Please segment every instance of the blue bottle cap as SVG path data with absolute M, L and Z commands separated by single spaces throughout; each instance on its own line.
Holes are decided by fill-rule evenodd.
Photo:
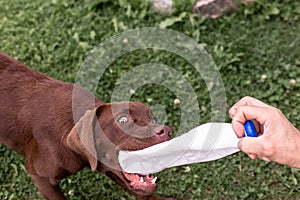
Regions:
M 248 137 L 258 137 L 258 135 L 255 128 L 254 124 L 251 120 L 247 120 L 244 125 L 245 135 L 243 136 Z

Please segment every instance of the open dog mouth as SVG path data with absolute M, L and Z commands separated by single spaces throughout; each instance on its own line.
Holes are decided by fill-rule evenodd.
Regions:
M 133 187 L 133 189 L 138 190 L 145 192 L 150 192 L 154 190 L 156 186 L 156 183 L 157 177 L 153 177 L 153 175 L 144 175 L 132 173 L 129 173 L 122 171 L 125 177 L 130 183 L 129 185 Z

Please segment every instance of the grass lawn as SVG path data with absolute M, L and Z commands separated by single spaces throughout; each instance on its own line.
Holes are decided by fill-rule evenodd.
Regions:
M 299 129 L 300 123 L 300 4 L 298 0 L 275 1 L 258 0 L 253 7 L 244 7 L 235 13 L 216 20 L 207 19 L 192 14 L 191 10 L 194 0 L 176 0 L 173 13 L 168 16 L 155 14 L 144 0 L 82 0 L 53 0 L 49 1 L 35 0 L 0 0 L 0 50 L 16 58 L 36 70 L 63 81 L 72 82 L 76 81 L 76 74 L 85 58 L 94 47 L 110 37 L 127 30 L 145 27 L 165 27 L 185 34 L 203 45 L 216 64 L 222 77 L 226 92 L 226 110 L 244 95 L 253 96 L 281 109 L 291 122 Z M 244 153 L 238 153 L 216 161 L 191 165 L 188 171 L 185 166 L 168 169 L 157 174 L 159 179 L 156 193 L 162 196 L 171 196 L 186 200 L 195 199 L 300 199 L 300 170 L 258 160 L 252 161 Z M 209 92 L 212 88 L 206 86 L 204 80 L 187 61 L 165 50 L 141 49 L 121 56 L 111 64 L 102 77 L 98 86 L 96 96 L 109 103 L 112 92 L 118 80 L 129 70 L 144 63 L 161 63 L 174 68 L 184 76 L 196 94 L 200 110 L 200 120 L 199 124 L 209 122 L 212 115 Z M 24 159 L 4 146 L 0 146 L 0 199 L 42 199 L 24 167 Z M 70 199 L 135 199 L 121 189 L 104 175 L 90 172 L 89 168 L 62 181 L 61 188 Z M 175 95 L 165 87 L 153 84 L 148 84 L 135 91 L 132 100 L 140 101 L 150 106 L 160 104 L 165 108 L 167 116 L 166 123 L 176 131 L 180 125 L 180 104 L 174 104 Z M 226 121 L 231 122 L 227 114 Z

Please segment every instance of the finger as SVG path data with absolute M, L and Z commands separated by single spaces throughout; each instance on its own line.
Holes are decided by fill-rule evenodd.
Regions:
M 249 96 L 245 96 L 247 97 L 244 97 L 230 108 L 229 113 L 232 119 L 235 114 L 238 107 L 243 106 L 249 105 L 263 107 L 270 107 L 269 105 L 259 100 Z
M 240 138 L 244 137 L 244 127 L 243 123 L 238 122 L 240 121 L 233 120 L 231 124 L 232 126 L 232 128 L 238 137 Z
M 258 158 L 260 158 L 260 159 L 265 161 L 266 162 L 271 162 L 271 160 L 267 157 L 263 156 Z
M 256 154 L 248 154 L 248 157 L 252 159 L 253 160 L 254 160 L 258 157 L 257 156 Z
M 239 121 L 233 120 L 231 124 L 233 129 L 239 138 L 241 138 L 245 136 L 245 130 L 244 123 L 243 123 Z M 263 126 L 256 120 L 252 120 L 255 127 L 256 131 L 259 136 L 263 134 Z
M 239 102 L 238 102 L 233 106 L 237 106 L 237 107 L 239 106 L 250 105 L 264 107 L 268 107 L 269 105 L 255 98 L 248 96 L 243 97 Z
M 256 156 L 264 154 L 263 153 L 263 139 L 260 138 L 262 137 L 255 138 L 249 137 L 245 137 L 240 140 L 238 144 L 238 148 L 245 153 L 249 155 L 255 155 L 255 159 L 256 157 Z M 250 158 L 252 158 L 251 156 Z M 253 157 L 254 159 L 254 156 Z
M 263 126 L 256 120 L 252 120 L 253 123 L 255 127 L 256 131 L 258 135 L 262 135 L 263 133 Z
M 233 118 L 237 110 L 237 108 L 233 106 L 233 108 L 232 106 L 229 110 L 229 114 L 231 118 Z
M 232 120 L 233 126 L 236 122 L 237 123 L 241 124 L 238 126 L 243 126 L 244 122 L 248 120 L 256 120 L 260 125 L 264 125 L 266 121 L 266 119 L 268 119 L 272 113 L 271 107 L 267 107 L 249 106 L 240 106 L 237 110 L 235 115 Z
M 264 124 L 266 117 L 266 110 L 269 110 L 269 108 L 253 106 L 241 106 L 237 109 L 236 113 L 232 119 L 232 127 L 235 132 L 239 138 L 243 137 L 244 135 L 244 124 L 247 120 L 251 120 L 255 119 L 254 122 L 257 132 L 261 134 L 262 129 L 259 128 Z

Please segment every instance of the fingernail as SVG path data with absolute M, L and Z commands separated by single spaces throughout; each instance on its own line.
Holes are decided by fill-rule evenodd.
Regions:
M 231 118 L 233 118 L 237 111 L 237 109 L 233 107 L 233 108 L 230 109 L 229 113 Z
M 271 160 L 269 158 L 265 157 L 261 157 L 261 160 L 263 160 L 267 162 L 271 162 Z
M 247 154 L 249 155 L 247 156 L 253 160 L 255 160 L 257 158 L 256 154 Z

